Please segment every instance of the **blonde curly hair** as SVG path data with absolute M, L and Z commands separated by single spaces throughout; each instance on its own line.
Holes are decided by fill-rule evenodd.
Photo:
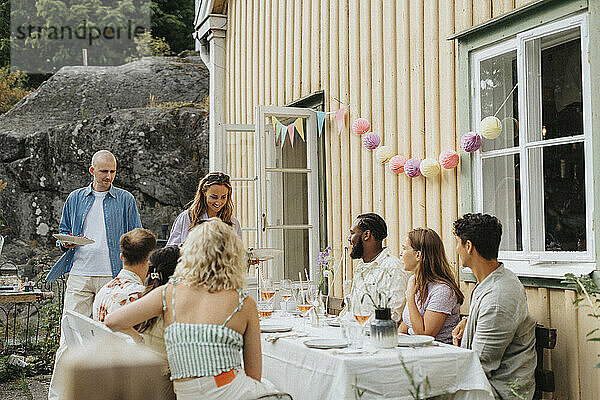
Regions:
M 246 283 L 246 275 L 245 271 L 246 261 L 246 252 L 241 241 L 233 229 L 217 217 L 205 221 L 191 230 L 181 250 L 181 256 L 172 278 L 179 278 L 182 282 L 192 286 L 205 286 L 210 293 L 233 289 L 242 289 Z

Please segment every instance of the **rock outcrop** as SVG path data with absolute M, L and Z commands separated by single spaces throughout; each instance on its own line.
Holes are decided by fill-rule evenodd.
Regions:
M 0 206 L 4 211 L 3 235 L 9 235 L 4 253 L 10 258 L 12 253 L 18 264 L 29 254 L 18 247 L 29 246 L 51 247 L 54 242 L 51 233 L 56 233 L 64 201 L 72 190 L 89 184 L 91 177 L 88 170 L 92 154 L 99 149 L 108 149 L 116 155 L 118 162 L 115 186 L 129 190 L 135 196 L 144 226 L 158 233 L 162 224 L 171 224 L 175 217 L 194 196 L 198 179 L 208 171 L 208 116 L 206 108 L 196 104 L 204 102 L 208 92 L 208 72 L 197 58 L 148 58 L 118 67 L 65 67 L 0 118 L 0 179 L 9 183 L 7 189 L 0 194 Z

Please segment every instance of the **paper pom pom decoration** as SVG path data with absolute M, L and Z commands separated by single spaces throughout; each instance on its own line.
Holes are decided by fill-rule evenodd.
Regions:
M 481 136 L 473 132 L 468 132 L 461 137 L 461 145 L 462 149 L 466 152 L 474 152 L 478 150 L 481 146 Z
M 390 146 L 380 146 L 376 151 L 375 156 L 378 161 L 383 164 L 389 161 L 389 159 L 393 157 L 394 154 Z
M 399 174 L 404 172 L 404 165 L 407 159 L 403 156 L 401 155 L 396 155 L 389 160 L 389 166 L 390 170 L 396 174 Z
M 458 165 L 459 161 L 459 157 L 457 153 L 453 150 L 445 150 L 440 154 L 439 158 L 439 162 L 442 167 L 446 169 L 452 169 L 456 167 Z
M 368 120 L 364 118 L 359 118 L 354 121 L 352 125 L 352 129 L 355 134 L 362 135 L 366 133 L 370 130 L 370 124 Z
M 366 149 L 371 150 L 372 150 L 378 147 L 381 141 L 381 140 L 378 134 L 373 132 L 369 132 L 363 136 L 363 145 Z
M 417 158 L 412 158 L 408 160 L 407 160 L 404 165 L 404 171 L 407 176 L 411 178 L 414 178 L 420 176 L 421 174 L 419 167 L 420 165 L 420 160 Z
M 422 160 L 419 166 L 419 169 L 421 173 L 424 177 L 432 177 L 438 175 L 440 172 L 440 166 L 437 160 L 429 158 L 425 158 L 427 159 Z
M 489 116 L 481 120 L 479 128 L 479 133 L 487 139 L 494 139 L 498 137 L 501 133 L 502 127 L 502 123 L 497 117 L 493 116 Z

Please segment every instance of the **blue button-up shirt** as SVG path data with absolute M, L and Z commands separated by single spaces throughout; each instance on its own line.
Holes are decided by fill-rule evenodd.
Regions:
M 132 194 L 125 190 L 117 188 L 112 185 L 103 201 L 103 208 L 110 263 L 113 277 L 116 277 L 122 268 L 122 262 L 120 255 L 119 242 L 121 235 L 142 226 L 135 200 Z M 63 234 L 83 235 L 84 221 L 95 199 L 92 190 L 92 183 L 89 186 L 75 190 L 68 197 L 63 208 L 59 231 Z M 66 251 L 51 269 L 45 280 L 52 282 L 71 270 L 73 262 L 73 257 L 79 246 Z

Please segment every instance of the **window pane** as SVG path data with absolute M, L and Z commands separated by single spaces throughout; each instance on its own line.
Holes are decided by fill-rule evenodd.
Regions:
M 307 145 L 306 141 L 302 139 L 298 132 L 294 129 L 294 141 L 293 148 L 290 141 L 289 132 L 285 131 L 285 136 L 282 137 L 281 132 L 273 133 L 272 116 L 265 117 L 267 156 L 265 163 L 266 168 L 307 168 Z M 293 124 L 296 118 L 282 117 L 277 117 L 277 120 L 285 126 Z M 306 130 L 305 119 L 301 118 L 303 124 Z M 283 148 L 281 146 L 281 140 L 285 140 Z
M 266 189 L 266 202 L 265 209 L 267 225 L 308 225 L 308 179 L 306 173 L 291 173 L 271 172 L 266 175 L 265 187 Z
M 500 157 L 486 158 L 482 159 L 483 183 L 483 212 L 497 216 L 500 220 L 503 226 L 502 240 L 500 246 L 500 250 L 505 251 L 522 251 L 521 216 L 521 203 L 519 173 L 520 163 L 518 154 Z
M 502 132 L 496 139 L 484 139 L 482 145 L 482 151 L 487 151 L 518 146 L 518 87 L 513 91 L 517 81 L 516 50 L 480 62 L 480 87 L 481 119 L 495 115 L 502 123 Z M 476 127 L 479 128 L 479 120 Z
M 267 270 L 273 272 L 266 275 L 271 278 L 277 280 L 286 278 L 290 279 L 297 280 L 299 271 L 304 279 L 305 275 L 304 269 L 309 270 L 309 229 L 268 229 L 266 237 L 267 247 L 281 249 L 285 252 L 267 263 Z
M 528 134 L 529 141 L 546 140 L 584 134 L 583 113 L 581 47 L 579 28 L 531 41 L 526 44 L 529 86 L 531 91 L 536 94 L 541 93 L 541 113 L 536 111 L 537 96 L 529 96 L 532 101 Z M 539 62 L 540 66 L 534 65 Z M 536 73 L 541 70 L 541 74 Z
M 586 251 L 586 202 L 584 148 L 583 142 L 570 144 L 544 147 L 529 150 L 531 214 L 532 221 L 531 238 L 533 251 Z M 535 221 L 543 221 L 543 225 Z
M 228 156 L 226 160 L 225 171 L 231 176 L 232 194 L 232 198 L 234 205 L 234 216 L 238 219 L 243 230 L 242 236 L 242 240 L 245 246 L 250 247 L 255 247 L 257 238 L 256 231 L 257 227 L 256 214 L 256 181 L 244 179 L 255 179 L 256 173 L 254 155 L 254 143 L 255 133 L 252 131 L 238 131 L 230 130 L 226 132 L 225 141 Z M 252 231 L 243 228 L 252 228 L 256 230 Z

